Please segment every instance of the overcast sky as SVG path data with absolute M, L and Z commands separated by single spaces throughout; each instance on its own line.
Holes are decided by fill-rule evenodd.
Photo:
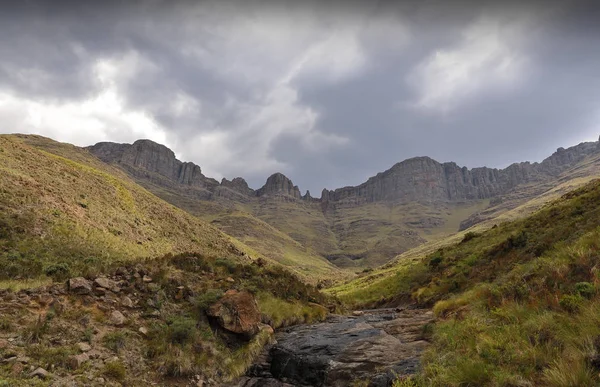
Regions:
M 409 157 L 427 155 L 441 161 L 456 161 L 459 165 L 501 167 L 517 161 L 539 161 L 558 148 L 597 139 L 600 134 L 600 6 L 591 1 L 498 2 L 470 1 L 401 1 L 326 2 L 182 1 L 98 2 L 36 1 L 0 1 L 0 133 L 35 133 L 83 146 L 102 141 L 129 142 L 145 137 L 169 146 L 181 160 L 198 163 L 206 175 L 217 178 L 243 176 L 254 189 L 260 187 L 271 173 L 280 171 L 317 197 L 321 189 L 355 185 Z

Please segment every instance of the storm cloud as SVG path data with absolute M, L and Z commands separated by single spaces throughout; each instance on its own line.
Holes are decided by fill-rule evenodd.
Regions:
M 283 172 L 302 188 L 317 194 L 321 189 L 354 185 L 408 157 L 427 155 L 442 161 L 454 161 L 461 165 L 503 167 L 521 160 L 539 161 L 559 147 L 597 139 L 600 132 L 600 8 L 591 1 L 498 2 L 452 1 L 355 2 L 215 1 L 117 1 L 89 2 L 33 0 L 0 4 L 0 133 L 36 133 L 84 146 L 100 141 L 130 142 L 146 137 L 171 147 L 180 159 L 199 164 L 206 175 L 217 178 L 243 176 L 257 189 L 272 172 Z

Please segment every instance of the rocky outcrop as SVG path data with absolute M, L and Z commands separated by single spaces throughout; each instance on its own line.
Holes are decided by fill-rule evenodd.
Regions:
M 203 175 L 200 167 L 190 162 L 182 162 L 176 158 L 174 152 L 165 146 L 149 140 L 139 140 L 131 144 L 119 144 L 107 142 L 102 142 L 86 148 L 92 153 L 105 162 L 119 165 L 135 176 L 146 178 L 156 183 L 169 186 L 180 185 L 197 188 L 204 192 L 199 197 L 206 199 L 210 198 L 212 192 L 220 184 L 215 180 Z
M 597 143 L 583 143 L 568 149 L 560 148 L 551 156 L 540 163 L 532 163 L 528 162 L 513 164 L 504 169 L 495 169 L 486 167 L 469 169 L 452 162 L 440 163 L 428 157 L 418 157 L 409 159 L 395 165 L 390 169 L 371 178 L 367 182 L 355 187 L 345 187 L 331 191 L 323 190 L 321 197 L 321 202 L 343 202 L 357 204 L 368 202 L 383 201 L 456 202 L 490 198 L 505 194 L 518 185 L 541 181 L 555 177 L 593 153 L 599 152 Z
M 256 192 L 258 197 L 266 196 L 285 195 L 297 199 L 301 199 L 301 194 L 298 186 L 295 186 L 291 180 L 284 175 L 280 173 L 275 173 L 268 178 L 264 186 L 262 187 Z
M 515 187 L 524 184 L 546 180 L 556 176 L 590 155 L 600 151 L 598 143 L 583 143 L 567 149 L 561 148 L 541 163 L 515 163 L 504 169 L 482 167 L 470 169 L 458 166 L 455 162 L 440 163 L 428 157 L 415 157 L 398 163 L 388 170 L 378 174 L 359 186 L 339 188 L 331 191 L 324 189 L 320 199 L 313 199 L 308 191 L 303 196 L 290 179 L 280 173 L 275 173 L 268 178 L 264 186 L 256 191 L 250 188 L 245 180 L 239 177 L 232 180 L 223 179 L 220 183 L 203 175 L 199 166 L 189 162 L 180 162 L 169 148 L 148 140 L 139 140 L 132 144 L 119 144 L 103 142 L 87 148 L 103 161 L 120 165 L 135 175 L 152 179 L 162 184 L 186 186 L 198 189 L 198 197 L 202 199 L 213 199 L 218 197 L 241 201 L 246 201 L 253 197 L 283 197 L 287 199 L 323 202 L 325 211 L 329 203 L 340 203 L 351 205 L 380 201 L 407 202 L 415 201 L 432 203 L 439 202 L 456 202 L 492 198 L 505 194 Z
M 241 177 L 237 177 L 230 181 L 225 178 L 222 179 L 221 184 L 222 187 L 225 187 L 242 194 L 249 196 L 255 196 L 255 191 L 249 187 L 247 182 Z
M 360 380 L 369 382 L 368 386 L 383 387 L 391 386 L 397 377 L 413 374 L 418 370 L 421 352 L 429 345 L 423 336 L 423 326 L 433 321 L 433 312 L 425 310 L 414 309 L 397 311 L 383 310 L 358 313 L 354 317 L 340 316 L 330 316 L 325 323 L 290 328 L 276 335 L 277 343 L 270 348 L 267 359 L 250 369 L 247 376 L 238 382 L 238 386 L 248 386 L 263 385 L 282 386 L 286 383 L 301 386 L 348 386 Z
M 223 328 L 230 332 L 250 336 L 256 334 L 260 329 L 259 325 L 261 321 L 261 314 L 254 296 L 247 292 L 239 292 L 234 290 L 230 290 L 216 303 L 208 309 L 207 315 L 213 318 Z

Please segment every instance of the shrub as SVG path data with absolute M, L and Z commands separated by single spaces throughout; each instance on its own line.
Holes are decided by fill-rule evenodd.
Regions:
M 196 327 L 196 323 L 194 320 L 187 318 L 176 318 L 171 324 L 169 328 L 169 338 L 171 343 L 183 345 L 193 340 L 197 332 Z
M 223 291 L 219 289 L 209 289 L 204 293 L 196 298 L 195 302 L 198 309 L 202 312 L 206 311 L 209 307 L 219 300 L 223 295 Z
M 47 267 L 44 272 L 49 277 L 50 277 L 56 281 L 61 281 L 65 280 L 70 277 L 71 272 L 68 263 L 56 263 L 58 264 L 53 264 Z
M 103 343 L 105 347 L 117 353 L 123 348 L 125 347 L 126 341 L 126 333 L 122 331 L 111 332 L 106 334 L 103 338 Z
M 461 243 L 465 243 L 481 235 L 474 232 L 467 232 L 464 236 L 461 242 Z
M 126 368 L 121 361 L 113 361 L 105 363 L 103 371 L 103 375 L 109 378 L 119 381 L 123 381 L 126 376 Z
M 595 295 L 596 291 L 594 285 L 588 282 L 580 282 L 575 285 L 575 287 L 577 294 L 588 299 L 592 298 Z
M 565 310 L 571 313 L 577 312 L 581 307 L 583 303 L 583 298 L 579 295 L 565 295 L 563 296 L 562 296 L 559 302 L 560 306 Z

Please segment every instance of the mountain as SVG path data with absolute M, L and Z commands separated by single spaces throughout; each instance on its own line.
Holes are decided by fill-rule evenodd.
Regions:
M 440 163 L 428 157 L 417 157 L 406 160 L 356 186 L 323 191 L 320 198 L 314 198 L 307 192 L 304 196 L 289 178 L 280 173 L 272 174 L 261 188 L 251 189 L 242 177 L 219 182 L 203 175 L 199 166 L 177 160 L 171 149 L 147 140 L 139 140 L 132 144 L 99 143 L 86 149 L 102 160 L 127 172 L 139 183 L 163 199 L 225 230 L 267 256 L 275 259 L 282 254 L 271 249 L 282 240 L 266 242 L 275 228 L 298 244 L 285 242 L 287 246 L 295 246 L 294 260 L 301 262 L 306 254 L 324 257 L 339 267 L 362 268 L 383 264 L 395 256 L 425 243 L 442 239 L 449 235 L 505 213 L 573 178 L 595 176 L 600 172 L 598 142 L 583 143 L 567 149 L 561 148 L 541 163 L 519 162 L 504 169 L 458 167 L 456 163 Z M 233 214 L 246 221 L 243 225 L 226 219 Z M 576 176 L 568 173 L 579 166 L 584 171 Z M 251 235 L 262 235 L 261 243 Z

